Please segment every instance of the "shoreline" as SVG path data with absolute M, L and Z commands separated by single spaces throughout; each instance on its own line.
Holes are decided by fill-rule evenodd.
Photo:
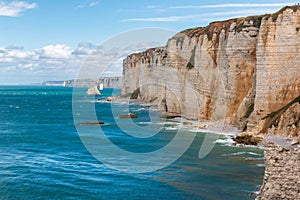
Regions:
M 296 138 L 281 135 L 263 134 L 255 134 L 255 132 L 243 132 L 235 127 L 231 126 L 221 126 L 213 122 L 202 122 L 181 117 L 176 117 L 169 120 L 180 124 L 180 128 L 186 128 L 193 132 L 201 132 L 209 134 L 210 133 L 223 135 L 227 138 L 221 142 L 217 139 L 214 143 L 224 143 L 230 146 L 259 148 L 264 151 L 264 166 L 265 168 L 263 180 L 257 191 L 256 191 L 248 195 L 254 195 L 256 200 L 278 198 L 295 197 L 295 199 L 300 196 L 299 190 L 297 193 L 297 187 L 291 186 L 290 182 L 297 182 L 300 176 L 299 171 L 294 173 L 295 168 L 299 167 L 299 160 L 300 148 L 299 137 L 298 139 L 298 143 L 294 144 L 293 143 Z M 249 145 L 236 142 L 235 139 L 244 134 L 248 137 L 249 136 L 259 140 L 258 145 Z M 149 103 L 139 100 L 126 100 L 125 102 L 146 107 L 156 106 L 152 103 Z M 157 108 L 156 105 L 157 112 L 159 112 Z
M 279 145 L 286 147 L 292 146 L 291 144 L 292 140 L 297 137 L 290 137 L 281 135 L 263 134 L 260 133 L 258 134 L 253 131 L 251 132 L 245 132 L 241 130 L 234 126 L 223 125 L 219 125 L 217 124 L 221 122 L 201 121 L 200 121 L 183 117 L 178 117 L 170 118 L 160 117 L 166 119 L 170 121 L 181 123 L 186 127 L 189 128 L 194 128 L 201 131 L 198 132 L 214 133 L 217 134 L 232 136 L 237 136 L 244 133 L 247 134 L 257 137 L 262 137 L 263 139 L 260 144 L 264 145 L 270 142 L 273 142 Z M 155 107 L 159 113 L 156 105 L 154 103 L 136 99 L 130 99 L 124 98 L 117 96 L 119 97 L 112 97 L 115 99 L 112 102 L 132 104 L 135 105 L 139 105 L 143 107 Z
M 249 146 L 260 146 L 265 147 L 269 143 L 274 143 L 285 148 L 287 148 L 298 145 L 296 144 L 292 144 L 296 137 L 291 137 L 280 135 L 264 134 L 252 132 L 244 132 L 236 127 L 232 126 L 224 125 L 218 125 L 219 122 L 201 121 L 190 119 L 183 117 L 178 117 L 170 118 L 160 117 L 163 119 L 167 119 L 167 120 L 176 122 L 181 124 L 183 128 L 191 128 L 195 130 L 191 132 L 211 133 L 223 135 L 236 138 L 238 136 L 244 134 L 249 135 L 253 137 L 261 139 L 261 141 L 256 145 L 251 145 L 243 144 Z M 124 103 L 136 105 L 139 105 L 143 107 L 155 107 L 159 113 L 156 103 L 151 102 L 147 102 L 142 100 L 136 99 L 130 99 L 119 97 L 114 97 L 115 99 L 110 102 Z M 237 145 L 242 143 L 235 142 Z
M 160 117 L 161 119 L 165 119 L 171 122 L 180 123 L 180 128 L 189 129 L 190 132 L 202 133 L 215 134 L 226 136 L 226 138 L 232 140 L 231 142 L 227 142 L 232 146 L 246 146 L 264 148 L 264 143 L 260 143 L 256 145 L 250 145 L 236 142 L 235 139 L 238 136 L 243 133 L 243 131 L 238 129 L 237 127 L 220 124 L 220 122 L 201 121 L 190 119 L 188 119 L 184 117 L 176 117 L 172 118 Z M 142 100 L 134 99 L 123 98 L 119 96 L 118 97 L 114 97 L 113 96 L 114 100 L 109 102 L 120 103 L 127 103 L 128 105 L 132 104 L 133 105 L 138 105 L 142 107 L 155 107 L 155 108 L 159 114 L 159 112 L 157 106 L 152 102 L 147 102 Z

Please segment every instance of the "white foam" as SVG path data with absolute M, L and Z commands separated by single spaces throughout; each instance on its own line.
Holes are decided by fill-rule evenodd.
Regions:
M 245 154 L 256 156 L 262 156 L 262 155 L 257 153 L 251 152 L 235 152 L 237 153 L 224 154 L 221 156 L 230 156 L 243 155 L 247 155 Z
M 178 125 L 181 123 L 174 122 L 166 121 L 164 122 L 159 122 L 156 124 L 161 125 Z
M 260 145 L 255 146 L 257 145 L 250 145 L 240 144 L 236 144 L 236 147 L 246 147 L 258 149 L 264 150 L 264 146 Z
M 133 109 L 131 110 L 135 112 L 141 111 L 145 111 L 146 109 L 142 107 L 143 108 Z
M 256 156 L 260 156 L 262 155 L 257 153 L 251 152 L 247 152 L 248 154 Z
M 233 139 L 229 138 L 224 138 L 220 139 L 217 139 L 215 143 L 223 144 L 232 145 L 234 143 Z
M 137 122 L 137 124 L 152 124 L 152 122 Z
M 165 127 L 165 130 L 168 130 L 166 131 L 171 130 L 178 130 L 180 128 L 176 127 Z
M 244 159 L 247 160 L 264 160 L 264 157 L 254 157 L 256 158 L 252 157 L 248 157 Z
M 207 133 L 207 131 L 203 129 L 194 128 L 191 128 L 187 129 L 188 131 L 196 133 Z
M 123 101 L 114 101 L 111 103 L 116 104 L 123 104 L 121 105 L 128 104 L 129 106 L 129 102 Z

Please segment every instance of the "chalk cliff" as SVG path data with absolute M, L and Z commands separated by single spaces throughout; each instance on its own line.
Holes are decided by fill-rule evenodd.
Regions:
M 170 38 L 165 47 L 152 48 L 144 52 L 129 55 L 123 62 L 123 74 L 122 95 L 134 94 L 137 98 L 157 104 L 162 115 L 168 117 L 182 116 L 186 118 L 212 122 L 235 126 L 243 130 L 266 133 L 272 126 L 275 132 L 288 125 L 283 125 L 284 120 L 280 118 L 284 113 L 288 116 L 288 111 L 293 110 L 295 119 L 291 127 L 295 126 L 299 130 L 300 113 L 289 106 L 299 106 L 300 82 L 300 6 L 290 6 L 282 9 L 276 13 L 266 15 L 232 19 L 220 22 L 213 22 L 206 27 L 190 29 L 181 32 Z M 300 134 L 296 130 L 294 135 Z M 278 126 L 279 120 L 283 123 Z M 293 101 L 293 105 L 288 105 Z
M 83 79 L 69 80 L 65 81 L 65 86 L 68 87 L 80 87 L 91 88 L 98 85 L 103 84 L 104 88 L 121 88 L 122 86 L 122 78 L 120 77 L 100 77 L 102 78 L 95 79 L 89 78 L 91 79 Z

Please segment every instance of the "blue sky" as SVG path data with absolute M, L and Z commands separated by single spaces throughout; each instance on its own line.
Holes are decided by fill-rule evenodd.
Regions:
M 124 1 L 98 0 L 35 0 L 14 1 L 0 0 L 0 84 L 26 84 L 38 82 L 45 80 L 56 80 L 74 78 L 84 60 L 91 51 L 108 39 L 121 33 L 129 30 L 148 27 L 155 27 L 172 31 L 155 41 L 151 39 L 142 43 L 147 43 L 146 47 L 162 43 L 175 32 L 188 28 L 208 25 L 210 21 L 223 20 L 235 17 L 272 13 L 286 5 L 294 4 L 293 1 L 282 1 L 278 0 L 266 1 L 255 1 L 247 2 L 239 0 L 232 1 L 212 0 L 160 1 L 155 0 L 145 1 L 130 0 Z M 117 71 L 113 75 L 121 74 L 121 66 L 113 69 Z

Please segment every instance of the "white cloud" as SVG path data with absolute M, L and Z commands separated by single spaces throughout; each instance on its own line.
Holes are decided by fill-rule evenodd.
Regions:
M 161 17 L 145 18 L 134 18 L 123 20 L 124 21 L 134 21 L 151 22 L 175 22 L 180 21 L 184 19 L 193 18 L 194 15 L 188 15 L 184 16 L 177 16 Z
M 211 8 L 219 8 L 236 7 L 280 7 L 288 5 L 292 5 L 296 3 L 271 3 L 267 4 L 261 3 L 263 4 L 256 4 L 246 3 L 244 4 L 223 4 L 207 5 L 193 6 L 195 5 L 185 6 L 173 6 L 169 8 L 174 9 L 194 9 Z
M 75 50 L 69 46 L 65 44 L 53 44 L 42 47 L 33 51 L 27 51 L 22 47 L 10 46 L 5 48 L 0 46 L 0 71 L 5 73 L 0 74 L 0 83 L 6 83 L 4 84 L 15 83 L 23 83 L 23 81 L 30 83 L 34 83 L 43 81 L 48 80 L 62 80 L 71 79 L 75 78 L 77 73 L 81 66 L 89 55 L 89 53 L 95 51 L 97 48 L 97 46 L 86 42 L 81 42 Z M 78 52 L 83 50 L 86 54 L 77 54 L 72 52 Z
M 18 69 L 29 70 L 30 71 L 34 71 L 35 68 L 39 66 L 38 65 L 37 63 L 28 63 L 24 64 L 18 64 Z
M 144 36 L 143 38 L 143 42 L 139 43 L 132 42 L 135 45 L 125 44 L 121 45 L 119 41 L 123 41 L 124 38 L 120 38 L 115 41 L 101 44 L 103 46 L 99 46 L 86 42 L 79 43 L 77 47 L 73 48 L 65 44 L 51 44 L 32 51 L 27 51 L 22 47 L 14 46 L 4 47 L 0 47 L 0 74 L 0 84 L 24 84 L 37 83 L 48 80 L 63 80 L 74 79 L 80 70 L 84 70 L 83 75 L 86 77 L 95 78 L 100 76 L 99 72 L 103 71 L 105 76 L 113 76 L 122 74 L 122 58 L 133 52 L 132 49 L 141 50 L 141 48 L 157 46 L 157 43 L 144 41 Z
M 77 6 L 77 8 L 84 8 L 93 7 L 99 4 L 99 1 L 93 1 L 91 2 L 87 3 L 89 4 L 82 4 Z
M 97 1 L 93 2 L 91 2 L 86 6 L 91 7 L 98 5 L 100 3 Z
M 16 51 L 11 51 L 11 50 L 7 52 L 7 56 L 14 58 L 22 58 L 20 59 L 24 58 L 28 58 L 34 55 L 32 52 Z
M 14 1 L 10 2 L 0 1 L 0 16 L 4 16 L 15 17 L 20 16 L 22 13 L 23 12 L 27 10 L 36 8 L 37 6 L 37 4 L 35 3 L 28 3 L 24 1 Z
M 18 68 L 15 66 L 8 66 L 1 68 L 1 71 L 4 72 L 8 72 L 16 70 Z M 0 58 L 0 60 L 1 60 L 1 59 Z
M 154 5 L 153 5 L 148 5 L 147 8 L 150 9 L 154 9 L 158 7 Z
M 173 16 L 164 17 L 144 18 L 134 18 L 123 20 L 123 22 L 130 21 L 154 22 L 170 22 L 189 21 L 198 21 L 204 22 L 216 20 L 221 20 L 217 17 L 221 16 L 226 19 L 227 18 L 233 18 L 241 16 L 250 15 L 256 15 L 270 13 L 274 12 L 274 10 L 272 9 L 248 9 L 246 10 L 233 11 L 225 12 L 217 12 L 207 13 L 195 15 L 191 15 Z
M 39 56 L 41 58 L 69 58 L 71 56 L 72 52 L 71 46 L 70 48 L 69 46 L 62 44 L 58 44 L 54 45 L 49 45 L 35 51 Z
M 5 57 L 1 56 L 0 59 L 0 63 L 8 63 L 13 62 L 13 59 L 9 57 Z
M 77 49 L 75 49 L 72 53 L 72 55 L 85 56 L 94 52 L 97 48 L 98 47 L 90 43 L 86 42 L 80 42 L 78 45 Z
M 24 51 L 23 47 L 14 47 L 0 48 L 0 65 L 1 69 L 5 69 L 5 71 L 13 71 L 13 70 L 26 72 L 44 71 L 46 75 L 48 73 L 50 68 L 56 69 L 60 68 L 79 67 L 81 62 L 82 64 L 82 60 L 76 56 L 72 56 L 72 50 L 69 46 L 62 44 L 57 44 L 55 45 L 48 45 L 34 51 Z M 61 71 L 56 73 L 63 73 L 64 69 Z

